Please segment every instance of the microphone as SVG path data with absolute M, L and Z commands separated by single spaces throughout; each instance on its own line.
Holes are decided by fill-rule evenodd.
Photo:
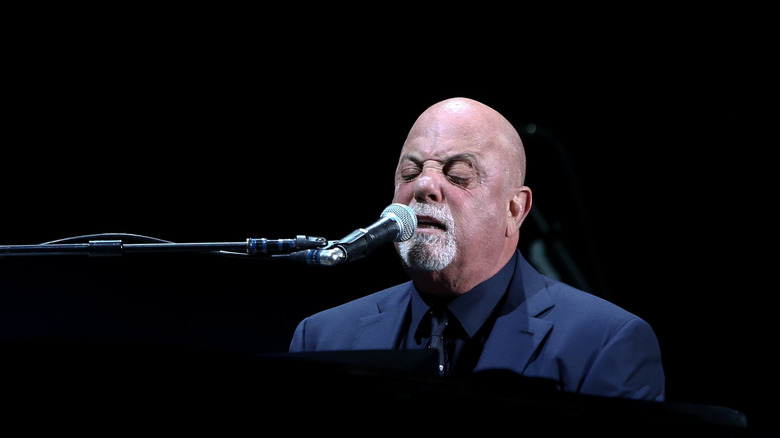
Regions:
M 417 228 L 417 216 L 409 206 L 398 203 L 393 203 L 384 209 L 378 221 L 365 228 L 358 228 L 348 235 L 325 248 L 317 249 L 310 249 L 272 257 L 287 257 L 293 261 L 313 265 L 333 266 L 341 263 L 354 261 L 364 257 L 380 246 L 393 241 L 398 242 L 405 241 L 411 238 Z

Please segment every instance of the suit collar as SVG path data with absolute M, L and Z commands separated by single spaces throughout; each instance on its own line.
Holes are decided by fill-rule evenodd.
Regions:
M 502 316 L 519 310 L 529 316 L 536 317 L 554 305 L 547 292 L 547 282 L 544 276 L 543 276 L 531 266 L 518 250 L 516 262 L 516 274 L 510 283 L 507 299 L 501 311 Z

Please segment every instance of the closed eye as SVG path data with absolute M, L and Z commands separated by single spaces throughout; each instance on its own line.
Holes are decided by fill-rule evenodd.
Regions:
M 413 180 L 420 174 L 420 170 L 405 170 L 401 172 L 401 176 L 402 180 L 407 182 Z
M 470 159 L 459 156 L 457 158 L 450 161 L 444 166 L 444 171 L 449 181 L 456 185 L 466 187 L 470 185 L 473 181 L 477 181 L 479 178 L 479 173 L 473 165 Z

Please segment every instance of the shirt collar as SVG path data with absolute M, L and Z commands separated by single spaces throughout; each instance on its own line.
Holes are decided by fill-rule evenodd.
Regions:
M 517 253 L 515 253 L 503 268 L 493 276 L 467 292 L 458 296 L 447 303 L 448 310 L 455 316 L 470 338 L 475 336 L 477 332 L 489 318 L 493 311 L 501 300 L 507 290 L 515 268 Z M 410 333 L 416 333 L 420 323 L 432 304 L 432 299 L 428 296 L 424 297 L 415 285 L 411 301 L 411 322 Z

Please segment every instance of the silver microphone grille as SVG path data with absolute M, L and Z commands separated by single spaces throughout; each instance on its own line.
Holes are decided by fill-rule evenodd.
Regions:
M 394 241 L 405 241 L 411 238 L 415 231 L 417 226 L 417 217 L 413 210 L 409 206 L 398 203 L 393 203 L 384 209 L 380 217 L 394 217 L 400 228 L 399 236 Z

